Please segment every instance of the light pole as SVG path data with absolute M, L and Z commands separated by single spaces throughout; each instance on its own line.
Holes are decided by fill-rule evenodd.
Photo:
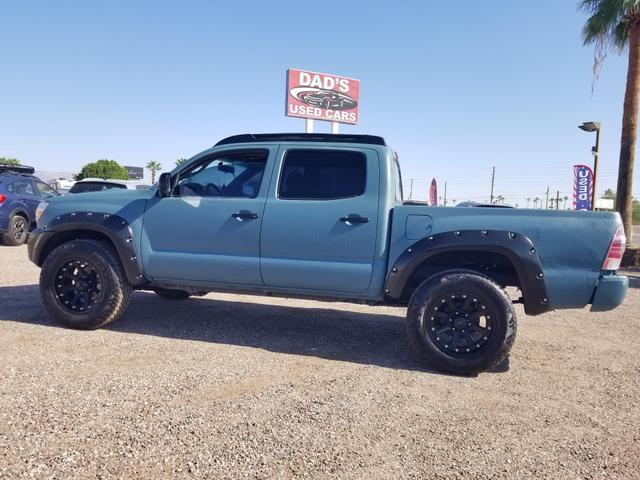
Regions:
M 595 146 L 592 147 L 592 153 L 594 157 L 593 182 L 593 192 L 591 202 L 592 210 L 595 210 L 596 191 L 597 181 L 597 177 L 599 154 L 599 148 L 601 128 L 601 123 L 597 122 L 582 122 L 584 123 L 577 127 L 586 132 L 596 132 L 596 137 Z

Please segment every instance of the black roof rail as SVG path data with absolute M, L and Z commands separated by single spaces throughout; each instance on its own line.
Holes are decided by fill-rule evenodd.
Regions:
M 17 165 L 4 164 L 0 163 L 0 173 L 10 172 L 18 174 L 35 174 L 35 168 L 33 167 L 23 165 L 15 166 Z
M 348 143 L 356 143 L 386 146 L 386 142 L 382 137 L 370 135 L 350 134 L 306 133 L 267 133 L 265 134 L 243 134 L 231 136 L 223 139 L 216 143 L 215 146 L 240 143 L 271 142 L 325 142 Z

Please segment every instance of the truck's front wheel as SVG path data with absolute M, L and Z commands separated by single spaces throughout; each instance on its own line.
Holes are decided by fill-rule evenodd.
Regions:
M 104 326 L 118 318 L 125 309 L 131 297 L 132 287 L 127 281 L 119 260 L 112 248 L 103 242 L 92 240 L 76 240 L 62 244 L 50 253 L 43 264 L 40 277 L 40 289 L 43 302 L 48 312 L 58 321 L 68 327 L 79 329 L 94 329 Z
M 501 364 L 507 356 L 515 339 L 516 333 L 516 316 L 511 302 L 501 287 L 487 277 L 471 272 L 446 272 L 427 280 L 414 292 L 409 305 L 407 316 L 407 328 L 410 341 L 415 350 L 424 358 L 429 366 L 441 371 L 457 374 L 475 374 Z

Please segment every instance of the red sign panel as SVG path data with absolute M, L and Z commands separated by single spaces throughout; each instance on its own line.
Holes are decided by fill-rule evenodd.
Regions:
M 287 93 L 286 112 L 287 116 L 322 120 L 341 123 L 354 124 L 358 122 L 359 99 L 360 93 L 360 81 L 354 79 L 332 75 L 293 69 L 289 69 L 287 73 Z

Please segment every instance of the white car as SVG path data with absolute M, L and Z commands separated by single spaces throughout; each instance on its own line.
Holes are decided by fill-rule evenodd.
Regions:
M 100 191 L 114 189 L 146 189 L 150 186 L 133 184 L 124 180 L 112 179 L 90 178 L 86 178 L 76 182 L 70 189 L 68 193 L 72 194 L 79 193 Z

